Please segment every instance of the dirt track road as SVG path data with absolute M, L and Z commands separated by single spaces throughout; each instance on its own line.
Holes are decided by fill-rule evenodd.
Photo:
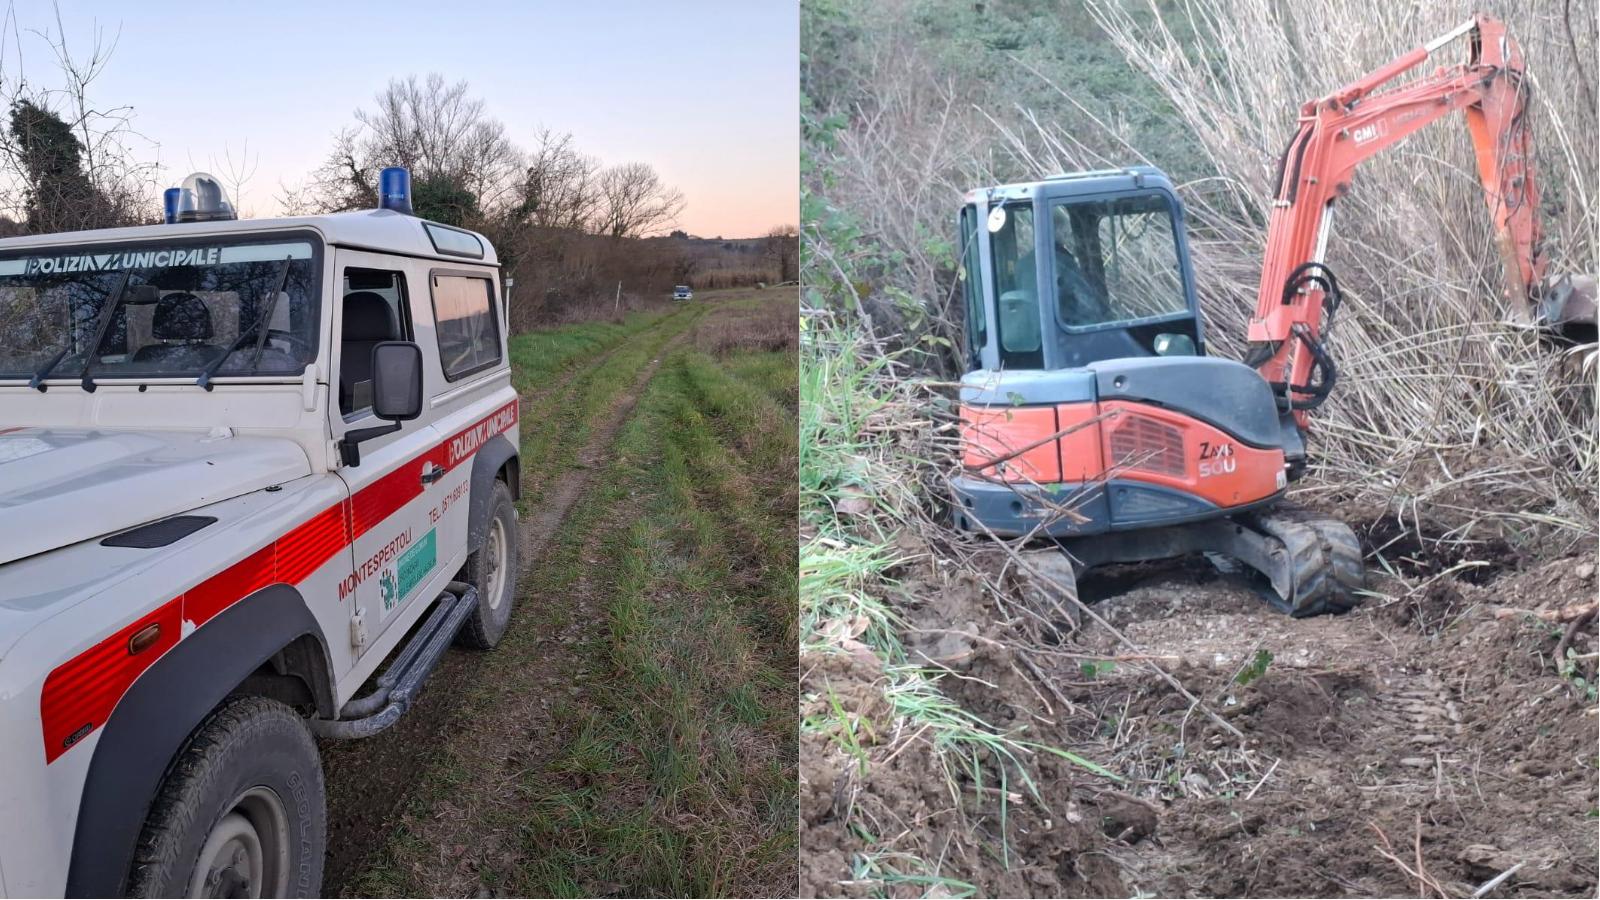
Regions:
M 630 690 L 629 673 L 617 671 L 605 650 L 617 644 L 618 562 L 634 556 L 611 542 L 650 515 L 651 494 L 618 484 L 645 418 L 658 416 L 659 397 L 647 411 L 638 406 L 648 392 L 661 393 L 662 366 L 715 365 L 693 345 L 707 323 L 721 321 L 758 303 L 781 304 L 781 298 L 730 294 L 672 308 L 586 338 L 581 352 L 552 372 L 517 375 L 523 402 L 523 501 L 519 524 L 522 575 L 512 627 L 500 647 L 488 654 L 451 650 L 413 709 L 393 730 L 371 739 L 323 746 L 330 797 L 330 848 L 324 890 L 329 896 L 543 894 L 575 889 L 606 892 L 650 887 L 652 872 L 635 864 L 638 881 L 613 876 L 604 866 L 613 859 L 628 867 L 625 851 L 605 846 L 612 832 L 585 834 L 584 828 L 604 829 L 601 815 L 557 829 L 594 849 L 598 858 L 553 865 L 563 852 L 539 832 L 554 803 L 562 799 L 574 745 L 628 742 L 606 731 L 623 727 L 605 715 L 607 699 Z M 609 749 L 592 763 L 593 777 L 629 784 L 622 753 Z M 670 868 L 691 869 L 681 860 L 663 860 Z M 665 618 L 673 607 L 663 606 L 653 612 Z M 747 867 L 767 874 L 747 857 Z
M 322 746 L 329 789 L 330 847 L 324 888 L 329 896 L 338 896 L 389 834 L 390 822 L 408 796 L 409 788 L 429 763 L 428 749 L 439 742 L 457 710 L 450 701 L 479 669 L 484 656 L 457 649 L 444 657 L 412 711 L 387 733 L 360 742 L 324 742 Z M 525 489 L 539 489 L 544 502 L 519 521 L 519 559 L 525 572 L 538 565 L 542 552 L 588 484 L 592 465 L 601 459 L 636 402 L 638 393 L 654 374 L 660 362 L 659 351 L 635 377 L 629 391 L 619 396 L 595 421 L 591 436 L 579 453 L 581 466 L 552 476 L 542 485 L 525 484 Z M 587 375 L 609 364 L 618 347 L 611 349 L 546 388 L 546 394 L 569 404 Z M 540 395 L 524 397 L 524 409 L 532 407 Z M 681 339 L 681 332 L 667 340 Z

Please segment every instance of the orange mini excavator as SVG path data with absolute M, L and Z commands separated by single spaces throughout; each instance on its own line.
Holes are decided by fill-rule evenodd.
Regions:
M 1322 336 L 1341 299 L 1336 275 L 1323 261 L 1334 203 L 1349 190 L 1357 165 L 1456 109 L 1467 119 L 1512 301 L 1549 327 L 1594 327 L 1593 279 L 1545 281 L 1522 55 L 1500 22 L 1481 16 L 1300 110 L 1299 128 L 1280 160 L 1264 264 L 1244 362 L 1207 356 L 1180 204 L 1171 182 L 1154 167 L 1080 173 L 968 193 L 959 217 L 969 365 L 960 390 L 964 472 L 954 483 L 957 526 L 1004 537 L 1028 536 L 1054 541 L 1083 568 L 1205 551 L 1232 557 L 1265 575 L 1274 605 L 1295 617 L 1348 610 L 1357 603 L 1364 576 L 1360 544 L 1344 522 L 1276 505 L 1305 467 L 1308 415 L 1326 400 L 1337 382 L 1337 369 Z M 1464 36 L 1470 45 L 1469 61 L 1402 83 L 1392 83 L 1444 45 Z

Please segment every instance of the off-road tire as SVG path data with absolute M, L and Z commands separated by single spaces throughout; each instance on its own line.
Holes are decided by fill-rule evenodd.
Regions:
M 198 726 L 183 745 L 161 783 L 139 839 L 128 876 L 127 897 L 189 897 L 203 853 L 213 860 L 222 858 L 211 846 L 230 829 L 237 830 L 241 818 L 251 823 L 268 862 L 260 874 L 262 896 L 320 897 L 326 844 L 326 816 L 323 771 L 315 743 L 302 718 L 284 703 L 259 696 L 239 696 L 226 699 Z
M 518 547 L 516 513 L 509 489 L 502 480 L 493 482 L 490 513 L 482 547 L 471 553 L 463 570 L 463 579 L 478 589 L 478 605 L 458 634 L 457 643 L 470 648 L 484 650 L 492 649 L 499 643 L 508 625 L 514 603 L 518 568 Z

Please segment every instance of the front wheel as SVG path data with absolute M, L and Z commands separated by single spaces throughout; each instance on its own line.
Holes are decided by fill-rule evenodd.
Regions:
M 139 841 L 129 879 L 129 897 L 318 897 L 321 891 L 326 832 L 324 780 L 316 745 L 302 718 L 283 703 L 262 697 L 243 696 L 227 699 L 191 734 L 159 788 Z
M 463 575 L 464 579 L 478 590 L 478 606 L 459 633 L 459 643 L 477 649 L 491 649 L 498 644 L 507 627 L 514 602 L 518 567 L 517 529 L 516 514 L 509 488 L 503 481 L 495 480 L 493 484 L 489 518 L 483 545 L 468 558 Z

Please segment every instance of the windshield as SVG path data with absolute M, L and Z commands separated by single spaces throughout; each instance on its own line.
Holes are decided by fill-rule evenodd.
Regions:
M 1187 312 L 1188 306 L 1173 227 L 1172 212 L 1167 198 L 1159 194 L 1091 201 L 1062 202 L 1052 205 L 1057 310 L 1062 323 L 1070 327 L 1087 327 L 1164 317 Z
M 195 376 L 213 366 L 217 375 L 295 375 L 315 356 L 318 322 L 318 251 L 309 237 L 288 240 L 204 239 L 117 246 L 92 245 L 37 248 L 0 256 L 0 379 L 32 378 L 47 369 L 49 378 L 80 378 L 88 365 L 94 378 Z

